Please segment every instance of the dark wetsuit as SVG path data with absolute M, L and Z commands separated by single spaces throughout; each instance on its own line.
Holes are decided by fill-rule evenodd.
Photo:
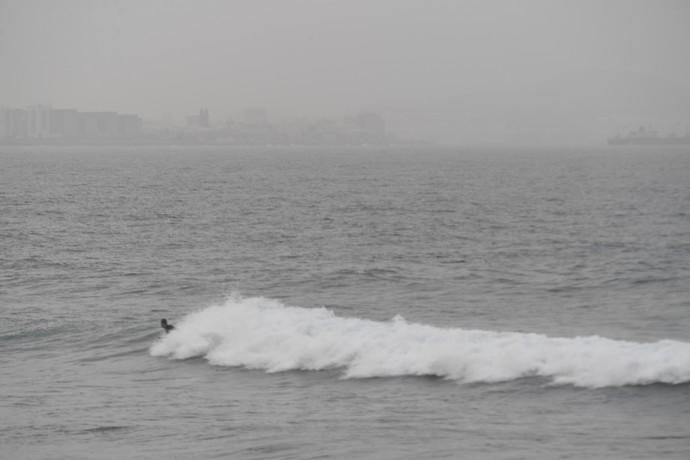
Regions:
M 168 333 L 176 328 L 172 324 L 168 324 L 167 320 L 164 318 L 165 319 L 161 319 L 161 327 L 166 331 L 164 332 Z

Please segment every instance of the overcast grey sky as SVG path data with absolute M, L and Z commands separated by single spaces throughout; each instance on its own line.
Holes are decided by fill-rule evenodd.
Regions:
M 154 120 L 166 114 L 180 119 L 206 105 L 215 119 L 223 119 L 248 106 L 263 106 L 277 118 L 331 116 L 364 110 L 379 111 L 400 136 L 433 138 L 452 143 L 590 143 L 616 129 L 640 122 L 690 126 L 690 0 L 528 0 L 516 1 L 366 0 L 331 1 L 323 0 L 0 0 L 0 106 L 23 106 L 40 103 L 86 110 L 109 110 L 138 113 Z

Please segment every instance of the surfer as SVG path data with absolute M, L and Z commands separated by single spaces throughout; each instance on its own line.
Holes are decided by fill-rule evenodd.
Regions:
M 167 319 L 163 318 L 162 320 L 161 318 L 161 327 L 166 331 L 164 332 L 168 333 L 176 328 L 175 327 L 167 322 Z

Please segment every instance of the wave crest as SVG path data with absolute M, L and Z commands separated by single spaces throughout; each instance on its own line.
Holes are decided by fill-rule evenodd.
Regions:
M 287 306 L 278 301 L 260 297 L 244 298 L 233 296 L 222 305 L 214 305 L 186 316 L 176 324 L 176 329 L 151 345 L 151 355 L 180 359 L 204 356 L 212 365 L 237 366 L 274 372 L 293 370 L 316 370 L 343 368 L 345 378 L 362 378 L 400 376 L 436 376 L 461 382 L 502 382 L 530 376 L 548 377 L 553 383 L 595 388 L 601 387 L 661 383 L 676 384 L 690 382 L 690 343 L 669 340 L 647 343 L 614 340 L 596 336 L 569 338 L 554 338 L 539 334 L 440 328 L 428 325 L 409 323 L 399 315 L 387 322 L 339 317 L 328 309 Z

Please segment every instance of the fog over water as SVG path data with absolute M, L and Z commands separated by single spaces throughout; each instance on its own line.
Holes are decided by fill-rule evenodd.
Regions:
M 682 132 L 690 126 L 690 65 L 686 50 L 690 39 L 690 3 L 682 0 L 644 1 L 397 1 L 387 0 L 342 2 L 303 0 L 284 1 L 76 0 L 53 1 L 1 0 L 0 11 L 0 106 L 15 107 L 40 104 L 89 110 L 108 110 L 139 114 L 148 119 L 179 119 L 207 106 L 214 120 L 228 119 L 246 107 L 264 107 L 274 119 L 337 117 L 364 110 L 377 112 L 385 118 L 389 129 L 404 137 L 428 139 L 446 143 L 508 145 L 596 144 L 617 131 L 643 124 Z

